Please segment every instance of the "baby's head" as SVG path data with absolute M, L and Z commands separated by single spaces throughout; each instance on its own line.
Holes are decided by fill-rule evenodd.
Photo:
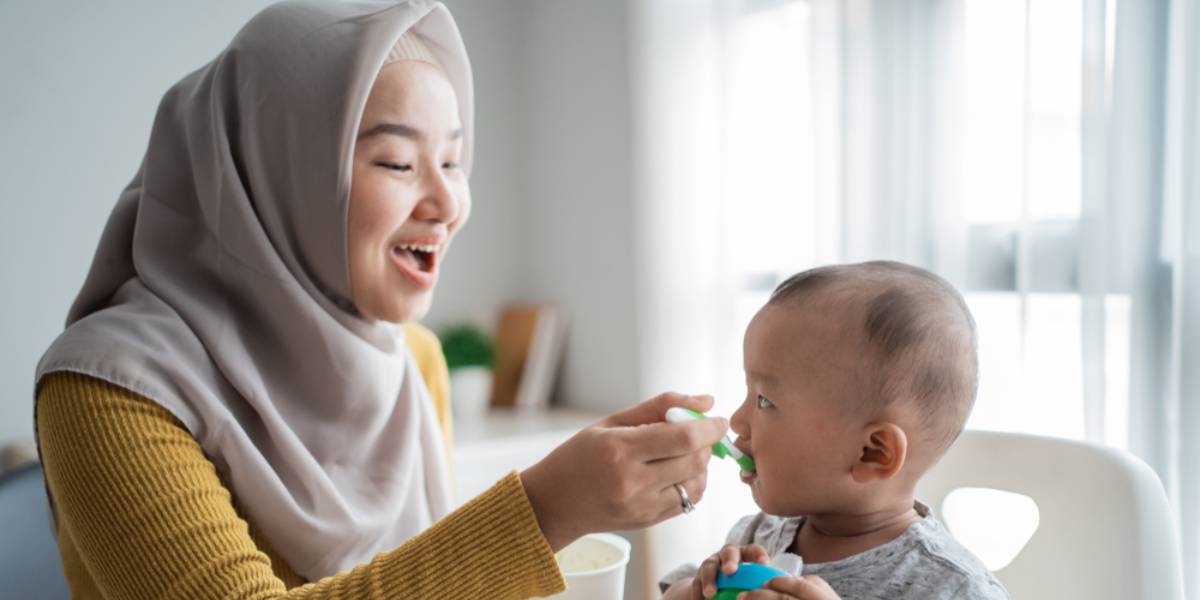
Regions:
M 978 380 L 974 322 L 960 294 L 945 280 L 923 269 L 895 262 L 871 262 L 817 268 L 797 274 L 780 285 L 749 325 L 744 338 L 744 362 L 748 396 L 730 421 L 739 438 L 736 445 L 755 458 L 757 474 L 744 477 L 760 507 L 767 513 L 786 516 L 821 514 L 869 514 L 911 496 L 918 480 L 957 438 L 973 405 Z

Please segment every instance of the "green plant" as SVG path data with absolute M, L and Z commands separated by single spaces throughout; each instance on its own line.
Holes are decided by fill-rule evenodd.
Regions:
M 494 360 L 494 352 L 491 340 L 480 328 L 469 322 L 451 326 L 443 330 L 439 336 L 447 363 L 448 369 L 452 370 L 463 367 L 492 367 Z

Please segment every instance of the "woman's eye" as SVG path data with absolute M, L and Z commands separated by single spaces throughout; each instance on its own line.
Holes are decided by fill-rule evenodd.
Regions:
M 460 165 L 456 162 L 447 162 L 442 165 L 442 169 L 450 170 L 457 169 Z
M 395 171 L 400 172 L 408 172 L 412 170 L 412 166 L 408 164 L 396 163 L 381 162 L 376 165 Z
M 768 399 L 761 395 L 757 395 L 757 407 L 760 409 L 764 409 L 773 406 L 771 402 Z

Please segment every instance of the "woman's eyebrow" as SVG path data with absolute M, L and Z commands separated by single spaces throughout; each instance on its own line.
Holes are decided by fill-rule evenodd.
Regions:
M 422 141 L 426 138 L 424 132 L 414 127 L 405 124 L 397 123 L 388 123 L 384 122 L 377 125 L 359 134 L 357 140 L 361 141 L 367 138 L 385 134 L 394 135 L 418 141 Z M 462 137 L 463 133 L 462 128 L 458 128 L 449 135 L 449 140 L 456 140 Z
M 408 125 L 397 123 L 381 123 L 359 134 L 358 140 L 361 140 L 379 135 L 385 134 L 394 135 L 418 141 L 424 140 L 424 132 Z

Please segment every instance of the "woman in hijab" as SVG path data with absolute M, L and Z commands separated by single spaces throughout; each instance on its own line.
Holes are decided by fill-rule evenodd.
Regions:
M 689 510 L 703 493 L 709 445 L 724 435 L 724 419 L 674 425 L 660 422 L 668 406 L 710 409 L 711 398 L 664 394 L 586 428 L 527 471 L 512 473 L 452 513 L 448 487 L 447 372 L 435 337 L 412 322 L 428 310 L 444 252 L 471 212 L 468 185 L 473 140 L 471 75 L 464 47 L 451 16 L 440 4 L 418 0 L 399 4 L 287 2 L 267 8 L 248 23 L 218 57 L 171 88 L 161 102 L 143 164 L 117 202 L 82 290 L 71 308 L 66 329 L 47 351 L 37 369 L 36 426 L 67 580 L 77 598 L 519 598 L 556 593 L 565 587 L 552 553 L 588 532 L 644 527 Z

